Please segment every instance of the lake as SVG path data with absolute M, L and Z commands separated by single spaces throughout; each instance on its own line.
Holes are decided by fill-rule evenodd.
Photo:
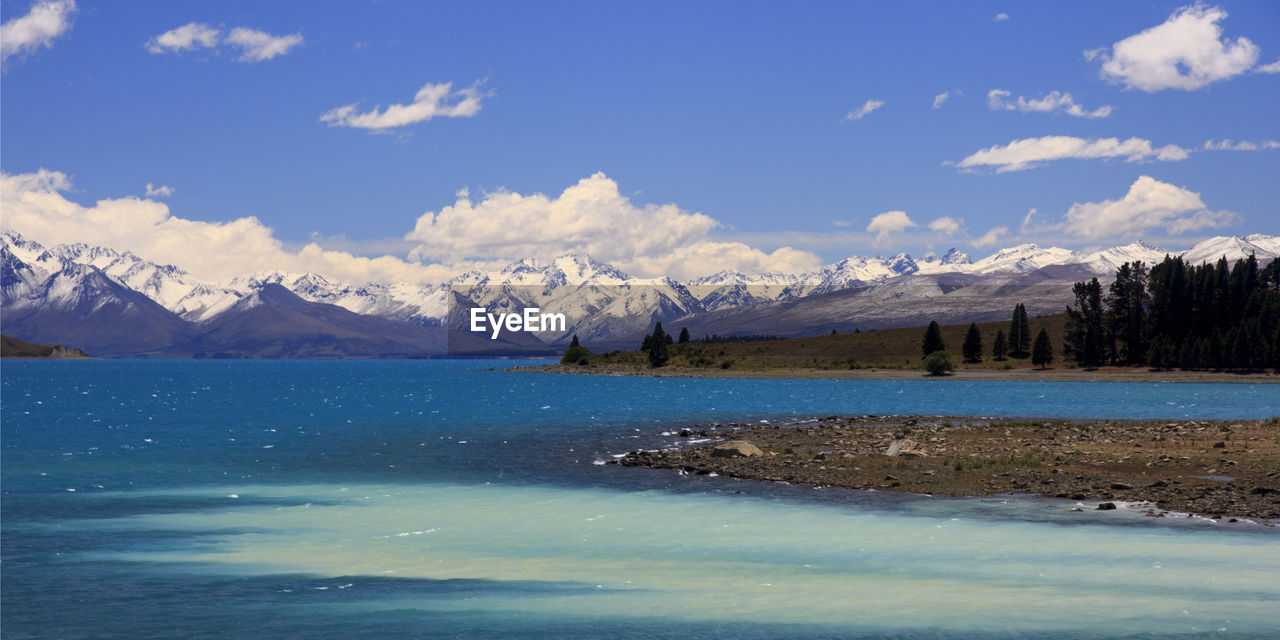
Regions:
M 2 624 L 4 638 L 162 637 L 795 638 L 1119 638 L 1274 637 L 1280 619 L 1280 531 L 1201 519 L 1150 519 L 1135 511 L 1071 513 L 1068 501 L 1021 497 L 952 499 L 736 481 L 601 464 L 624 451 L 674 445 L 662 431 L 694 423 L 801 420 L 835 414 L 905 414 L 1104 419 L 1246 419 L 1280 415 L 1280 385 L 1243 384 L 704 379 L 569 376 L 500 371 L 509 361 L 5 361 L 0 373 Z

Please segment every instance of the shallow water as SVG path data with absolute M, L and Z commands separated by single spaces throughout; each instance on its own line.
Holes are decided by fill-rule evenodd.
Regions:
M 839 413 L 1005 415 L 1085 418 L 1250 418 L 1280 414 L 1280 387 L 1264 385 L 596 378 L 487 371 L 509 363 L 467 361 L 221 362 L 177 361 L 5 362 L 3 373 L 2 617 L 4 637 L 566 637 L 1164 637 L 1271 637 L 1280 622 L 1280 542 L 1275 529 L 1197 519 L 1155 520 L 1133 511 L 1071 513 L 1065 501 L 1038 499 L 948 499 L 744 482 L 595 464 L 625 450 L 671 444 L 660 431 L 691 422 L 798 419 Z

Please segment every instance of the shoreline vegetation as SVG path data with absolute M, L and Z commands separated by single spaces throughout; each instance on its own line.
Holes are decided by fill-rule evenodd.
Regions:
M 679 470 L 682 475 L 717 475 L 741 479 L 948 496 L 1036 495 L 1075 501 L 1070 510 L 1142 509 L 1150 517 L 1202 517 L 1224 522 L 1247 520 L 1268 526 L 1280 526 L 1280 418 L 1250 421 L 1183 421 L 1091 422 L 867 415 L 775 424 L 691 425 L 662 432 L 680 440 L 672 449 L 631 451 L 608 463 L 624 466 Z

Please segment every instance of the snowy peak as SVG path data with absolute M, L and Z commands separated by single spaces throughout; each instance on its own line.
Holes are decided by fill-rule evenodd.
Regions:
M 1079 264 L 1087 266 L 1090 270 L 1099 273 L 1110 274 L 1123 264 L 1129 262 L 1141 261 L 1149 267 L 1162 261 L 1166 255 L 1174 255 L 1162 248 L 1141 241 L 1137 241 L 1126 245 L 1112 248 L 1073 257 L 1067 264 Z
M 1229 263 L 1247 258 L 1251 254 L 1255 254 L 1259 260 L 1264 262 L 1280 257 L 1280 237 L 1261 234 L 1251 234 L 1243 237 L 1220 236 L 1204 240 L 1182 254 L 1183 260 L 1192 265 L 1199 265 L 1205 263 L 1213 263 L 1224 257 Z
M 992 255 L 972 263 L 964 271 L 969 273 L 990 274 L 1028 273 L 1050 265 L 1066 263 L 1077 254 L 1073 251 L 1057 247 L 1041 248 L 1035 244 L 1029 243 L 1001 250 Z
M 571 285 L 577 285 L 589 283 L 596 284 L 619 284 L 630 279 L 627 275 L 613 266 L 586 255 L 568 254 L 556 258 L 553 262 L 553 266 L 565 275 L 566 282 Z
M 905 253 L 900 253 L 884 261 L 885 267 L 890 271 L 898 275 L 908 275 L 919 271 L 919 267 L 909 254 Z

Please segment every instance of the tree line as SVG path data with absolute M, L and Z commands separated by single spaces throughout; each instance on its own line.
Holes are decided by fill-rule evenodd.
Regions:
M 1145 365 L 1166 369 L 1255 371 L 1280 368 L 1280 261 L 1274 260 L 1264 268 L 1253 255 L 1230 266 L 1224 256 L 1214 264 L 1193 265 L 1171 255 L 1149 269 L 1140 261 L 1122 264 L 1105 292 L 1097 279 L 1074 284 L 1075 305 L 1067 307 L 1067 326 L 1064 338 L 1064 355 L 1082 367 Z

